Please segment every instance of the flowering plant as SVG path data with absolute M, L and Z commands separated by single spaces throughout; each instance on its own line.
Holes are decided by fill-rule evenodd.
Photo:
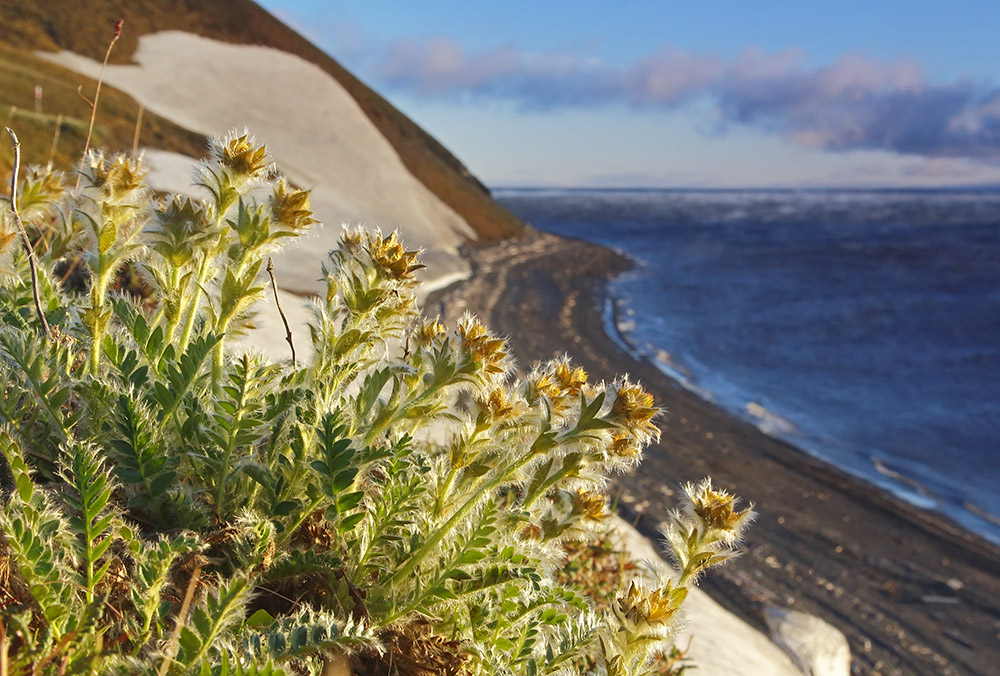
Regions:
M 469 315 L 451 329 L 419 315 L 415 299 L 419 254 L 377 231 L 346 230 L 323 270 L 325 293 L 312 302 L 312 359 L 301 365 L 226 349 L 265 296 L 264 261 L 283 241 L 314 226 L 308 195 L 279 177 L 264 147 L 245 134 L 215 139 L 195 181 L 206 197 L 155 196 L 145 185 L 142 161 L 90 152 L 83 159 L 77 188 L 51 170 L 33 170 L 0 219 L 0 561 L 0 662 L 9 674 L 81 673 L 234 674 L 320 673 L 340 664 L 371 674 L 391 663 L 411 674 L 644 674 L 652 654 L 670 646 L 671 629 L 688 587 L 702 571 L 729 557 L 750 513 L 735 511 L 732 498 L 704 483 L 688 491 L 688 507 L 672 515 L 668 536 L 678 565 L 677 578 L 653 589 L 634 581 L 600 614 L 578 587 L 555 580 L 566 542 L 602 533 L 609 513 L 604 487 L 609 475 L 636 467 L 643 448 L 658 436 L 653 398 L 630 380 L 596 384 L 566 359 L 552 360 L 517 378 L 506 343 Z M 122 291 L 125 270 L 142 280 L 140 296 Z M 39 250 L 16 247 L 15 224 Z M 31 257 L 38 259 L 37 283 L 27 273 Z M 75 289 L 71 271 L 85 271 Z

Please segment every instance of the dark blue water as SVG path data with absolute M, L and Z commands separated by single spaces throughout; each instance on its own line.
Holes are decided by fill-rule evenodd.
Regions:
M 501 190 L 495 197 L 520 217 L 542 230 L 593 241 L 622 251 L 637 262 L 637 267 L 610 284 L 614 306 L 606 309 L 609 327 L 632 351 L 648 357 L 691 389 L 823 458 L 917 504 L 944 512 L 965 526 L 1000 543 L 1000 301 L 1000 191 L 532 191 Z

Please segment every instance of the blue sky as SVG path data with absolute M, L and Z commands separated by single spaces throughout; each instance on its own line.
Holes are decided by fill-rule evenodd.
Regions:
M 343 63 L 444 143 L 489 185 L 646 186 L 839 186 L 962 185 L 1000 182 L 1000 3 L 981 0 L 955 3 L 889 0 L 763 3 L 695 1 L 545 2 L 365 2 L 358 0 L 263 0 L 262 4 Z

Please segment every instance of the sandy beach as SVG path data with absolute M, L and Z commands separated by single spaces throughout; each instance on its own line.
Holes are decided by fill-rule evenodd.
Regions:
M 620 512 L 646 535 L 655 538 L 663 514 L 673 503 L 679 484 L 706 476 L 754 503 L 760 514 L 747 539 L 745 557 L 709 577 L 702 586 L 713 598 L 761 630 L 766 606 L 787 606 L 822 617 L 845 633 L 851 645 L 854 674 L 988 675 L 1000 673 L 1000 549 L 936 515 L 912 507 L 766 434 L 685 390 L 650 364 L 636 361 L 604 334 L 601 315 L 605 280 L 629 267 L 628 261 L 611 250 L 532 231 L 516 240 L 467 249 L 473 277 L 432 297 L 426 309 L 452 320 L 468 309 L 481 316 L 493 330 L 507 337 L 521 365 L 567 352 L 597 379 L 609 379 L 619 373 L 630 373 L 652 391 L 664 410 L 662 443 L 649 449 L 638 473 L 617 479 L 611 489 L 620 499 Z

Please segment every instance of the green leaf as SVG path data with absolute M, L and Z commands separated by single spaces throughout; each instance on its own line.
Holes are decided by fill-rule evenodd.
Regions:
M 114 244 L 117 238 L 117 226 L 114 220 L 109 220 L 102 226 L 98 239 L 98 251 L 102 254 L 107 252 Z
M 337 527 L 339 532 L 344 533 L 349 532 L 354 529 L 357 525 L 361 523 L 365 516 L 363 512 L 349 515 L 340 520 Z
M 262 627 L 270 625 L 274 622 L 274 617 L 268 612 L 262 608 L 256 611 L 245 620 L 245 625 L 253 627 Z

